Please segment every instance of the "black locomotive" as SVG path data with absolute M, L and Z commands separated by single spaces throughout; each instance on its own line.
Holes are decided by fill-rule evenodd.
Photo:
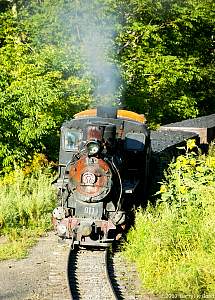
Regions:
M 118 238 L 125 227 L 127 220 L 128 213 L 136 206 L 140 204 L 138 201 L 138 191 L 142 190 L 146 183 L 148 169 L 150 156 L 150 133 L 145 122 L 144 116 L 125 110 L 118 110 L 113 107 L 97 107 L 97 109 L 83 111 L 75 115 L 73 119 L 64 123 L 61 129 L 61 136 L 59 160 L 59 176 L 55 184 L 58 189 L 58 205 L 53 212 L 53 221 L 58 235 L 62 238 L 70 238 L 73 244 L 84 246 L 90 245 L 107 247 L 116 239 Z

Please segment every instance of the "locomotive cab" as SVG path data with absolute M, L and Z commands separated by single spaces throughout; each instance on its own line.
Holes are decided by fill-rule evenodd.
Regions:
M 99 107 L 96 109 L 85 111 L 75 115 L 73 119 L 64 123 L 61 129 L 60 151 L 59 158 L 59 176 L 55 184 L 58 190 L 58 205 L 53 212 L 53 221 L 58 235 L 63 238 L 70 238 L 73 244 L 88 246 L 88 245 L 106 247 L 119 237 L 126 224 L 128 214 L 135 204 L 136 192 L 139 186 L 144 185 L 144 179 L 147 175 L 148 166 L 150 157 L 150 136 L 149 131 L 144 121 L 144 117 L 132 112 L 111 108 Z

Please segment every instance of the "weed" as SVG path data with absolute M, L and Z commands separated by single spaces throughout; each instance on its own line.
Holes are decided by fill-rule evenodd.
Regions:
M 158 199 L 156 207 L 152 207 L 149 205 L 145 211 L 141 210 L 137 212 L 136 216 L 135 227 L 128 233 L 128 242 L 125 246 L 125 255 L 131 260 L 135 262 L 141 278 L 144 289 L 151 293 L 162 295 L 170 295 L 181 298 L 189 296 L 190 298 L 199 299 L 215 294 L 215 262 L 214 258 L 215 244 L 215 153 L 214 148 L 212 145 L 208 155 L 197 154 L 187 151 L 186 155 L 178 157 L 175 162 L 171 163 L 166 175 L 166 179 L 161 185 L 160 191 L 157 193 Z M 189 150 L 195 146 L 193 142 L 189 142 L 186 149 Z
M 7 236 L 7 242 L 1 243 L 0 246 L 0 260 L 13 257 L 22 257 L 30 246 L 36 241 L 36 237 L 40 235 L 51 228 L 51 213 L 55 204 L 55 192 L 51 184 L 52 177 L 49 167 L 42 165 L 44 166 L 39 165 L 38 160 L 32 162 L 32 166 L 28 168 L 28 172 L 24 169 L 16 169 L 12 172 L 4 177 L 0 182 L 0 236 Z

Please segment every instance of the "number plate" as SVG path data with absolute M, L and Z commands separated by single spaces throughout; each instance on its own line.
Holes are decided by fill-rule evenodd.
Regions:
M 77 203 L 76 210 L 76 214 L 78 217 L 89 218 L 94 218 L 101 219 L 103 212 L 103 203 L 89 204 L 83 203 Z

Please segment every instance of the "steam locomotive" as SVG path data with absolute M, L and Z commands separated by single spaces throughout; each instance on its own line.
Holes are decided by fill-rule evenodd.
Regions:
M 113 107 L 104 107 L 100 106 L 95 109 L 87 110 L 76 114 L 72 120 L 66 122 L 62 125 L 61 132 L 59 160 L 59 174 L 55 184 L 58 190 L 58 205 L 53 212 L 53 222 L 58 236 L 63 239 L 70 238 L 73 245 L 107 247 L 116 239 L 118 239 L 125 227 L 129 213 L 134 207 L 140 204 L 139 199 L 143 200 L 143 196 L 140 192 L 146 185 L 146 180 L 148 176 L 148 172 L 151 148 L 150 143 L 150 133 L 147 127 L 144 116 L 138 114 L 127 110 L 119 110 Z M 138 198 L 138 193 L 142 196 Z

